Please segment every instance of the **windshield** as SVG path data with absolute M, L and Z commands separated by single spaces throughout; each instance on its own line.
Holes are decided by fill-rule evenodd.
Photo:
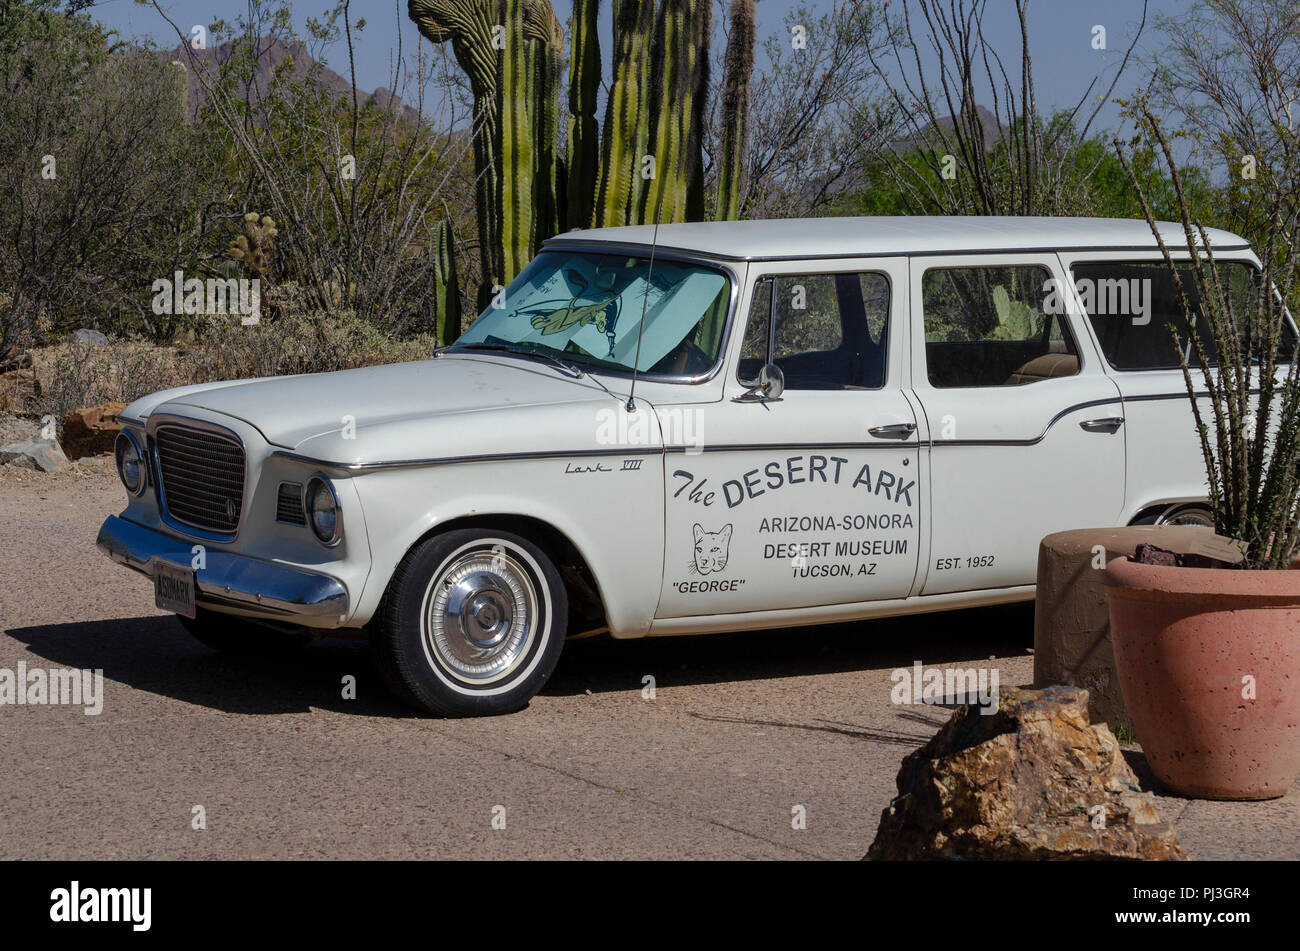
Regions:
M 632 371 L 672 377 L 691 377 L 708 373 L 718 361 L 730 295 L 730 282 L 722 272 L 698 265 L 656 258 L 651 269 L 648 257 L 568 251 L 545 251 L 536 257 L 503 294 L 503 299 L 490 305 L 454 344 L 453 351 L 475 344 L 562 357 L 566 363 L 591 370 Z M 638 330 L 644 306 L 645 315 L 638 360 Z

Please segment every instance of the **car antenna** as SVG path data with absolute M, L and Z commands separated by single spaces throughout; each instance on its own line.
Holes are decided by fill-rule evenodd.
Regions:
M 636 355 L 634 360 L 632 377 L 628 400 L 625 408 L 628 413 L 635 413 L 634 393 L 638 372 L 644 323 L 647 308 L 648 298 L 657 244 L 657 234 L 659 225 L 658 216 L 656 216 L 652 238 L 652 244 L 646 280 L 646 285 L 643 294 L 643 309 L 638 328 Z

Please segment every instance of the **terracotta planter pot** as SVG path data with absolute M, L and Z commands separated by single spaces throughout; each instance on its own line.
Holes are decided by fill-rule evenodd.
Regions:
M 1237 800 L 1277 798 L 1287 793 L 1300 770 L 1300 572 L 1145 566 L 1120 557 L 1110 562 L 1103 576 L 1108 595 L 1112 639 L 1121 689 L 1137 735 L 1156 778 L 1172 791 L 1200 798 Z M 1247 678 L 1253 678 L 1254 698 L 1250 698 Z

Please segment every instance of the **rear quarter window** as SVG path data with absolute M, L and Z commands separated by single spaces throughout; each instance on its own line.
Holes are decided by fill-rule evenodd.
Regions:
M 1196 361 L 1190 345 L 1189 318 L 1181 303 L 1177 284 L 1165 261 L 1153 262 L 1076 262 L 1071 274 L 1105 358 L 1113 369 L 1130 371 L 1176 369 L 1181 366 L 1180 349 L 1191 365 Z M 1253 311 L 1258 290 L 1259 270 L 1247 262 L 1222 262 L 1218 266 L 1235 314 L 1247 316 L 1241 323 L 1248 334 L 1254 326 L 1248 315 Z M 1202 340 L 1209 345 L 1209 324 L 1200 311 L 1200 301 L 1187 263 L 1179 268 L 1189 272 L 1182 282 Z M 1289 363 L 1294 357 L 1295 332 L 1287 325 L 1278 360 Z M 1212 366 L 1217 364 L 1217 352 L 1208 352 Z

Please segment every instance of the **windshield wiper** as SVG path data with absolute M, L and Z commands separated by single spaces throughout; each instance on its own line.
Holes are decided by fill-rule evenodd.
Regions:
M 513 347 L 496 343 L 471 342 L 463 344 L 456 344 L 454 348 L 467 350 L 500 352 L 545 360 L 575 379 L 584 377 L 585 373 L 582 369 L 547 352 L 539 350 Z

